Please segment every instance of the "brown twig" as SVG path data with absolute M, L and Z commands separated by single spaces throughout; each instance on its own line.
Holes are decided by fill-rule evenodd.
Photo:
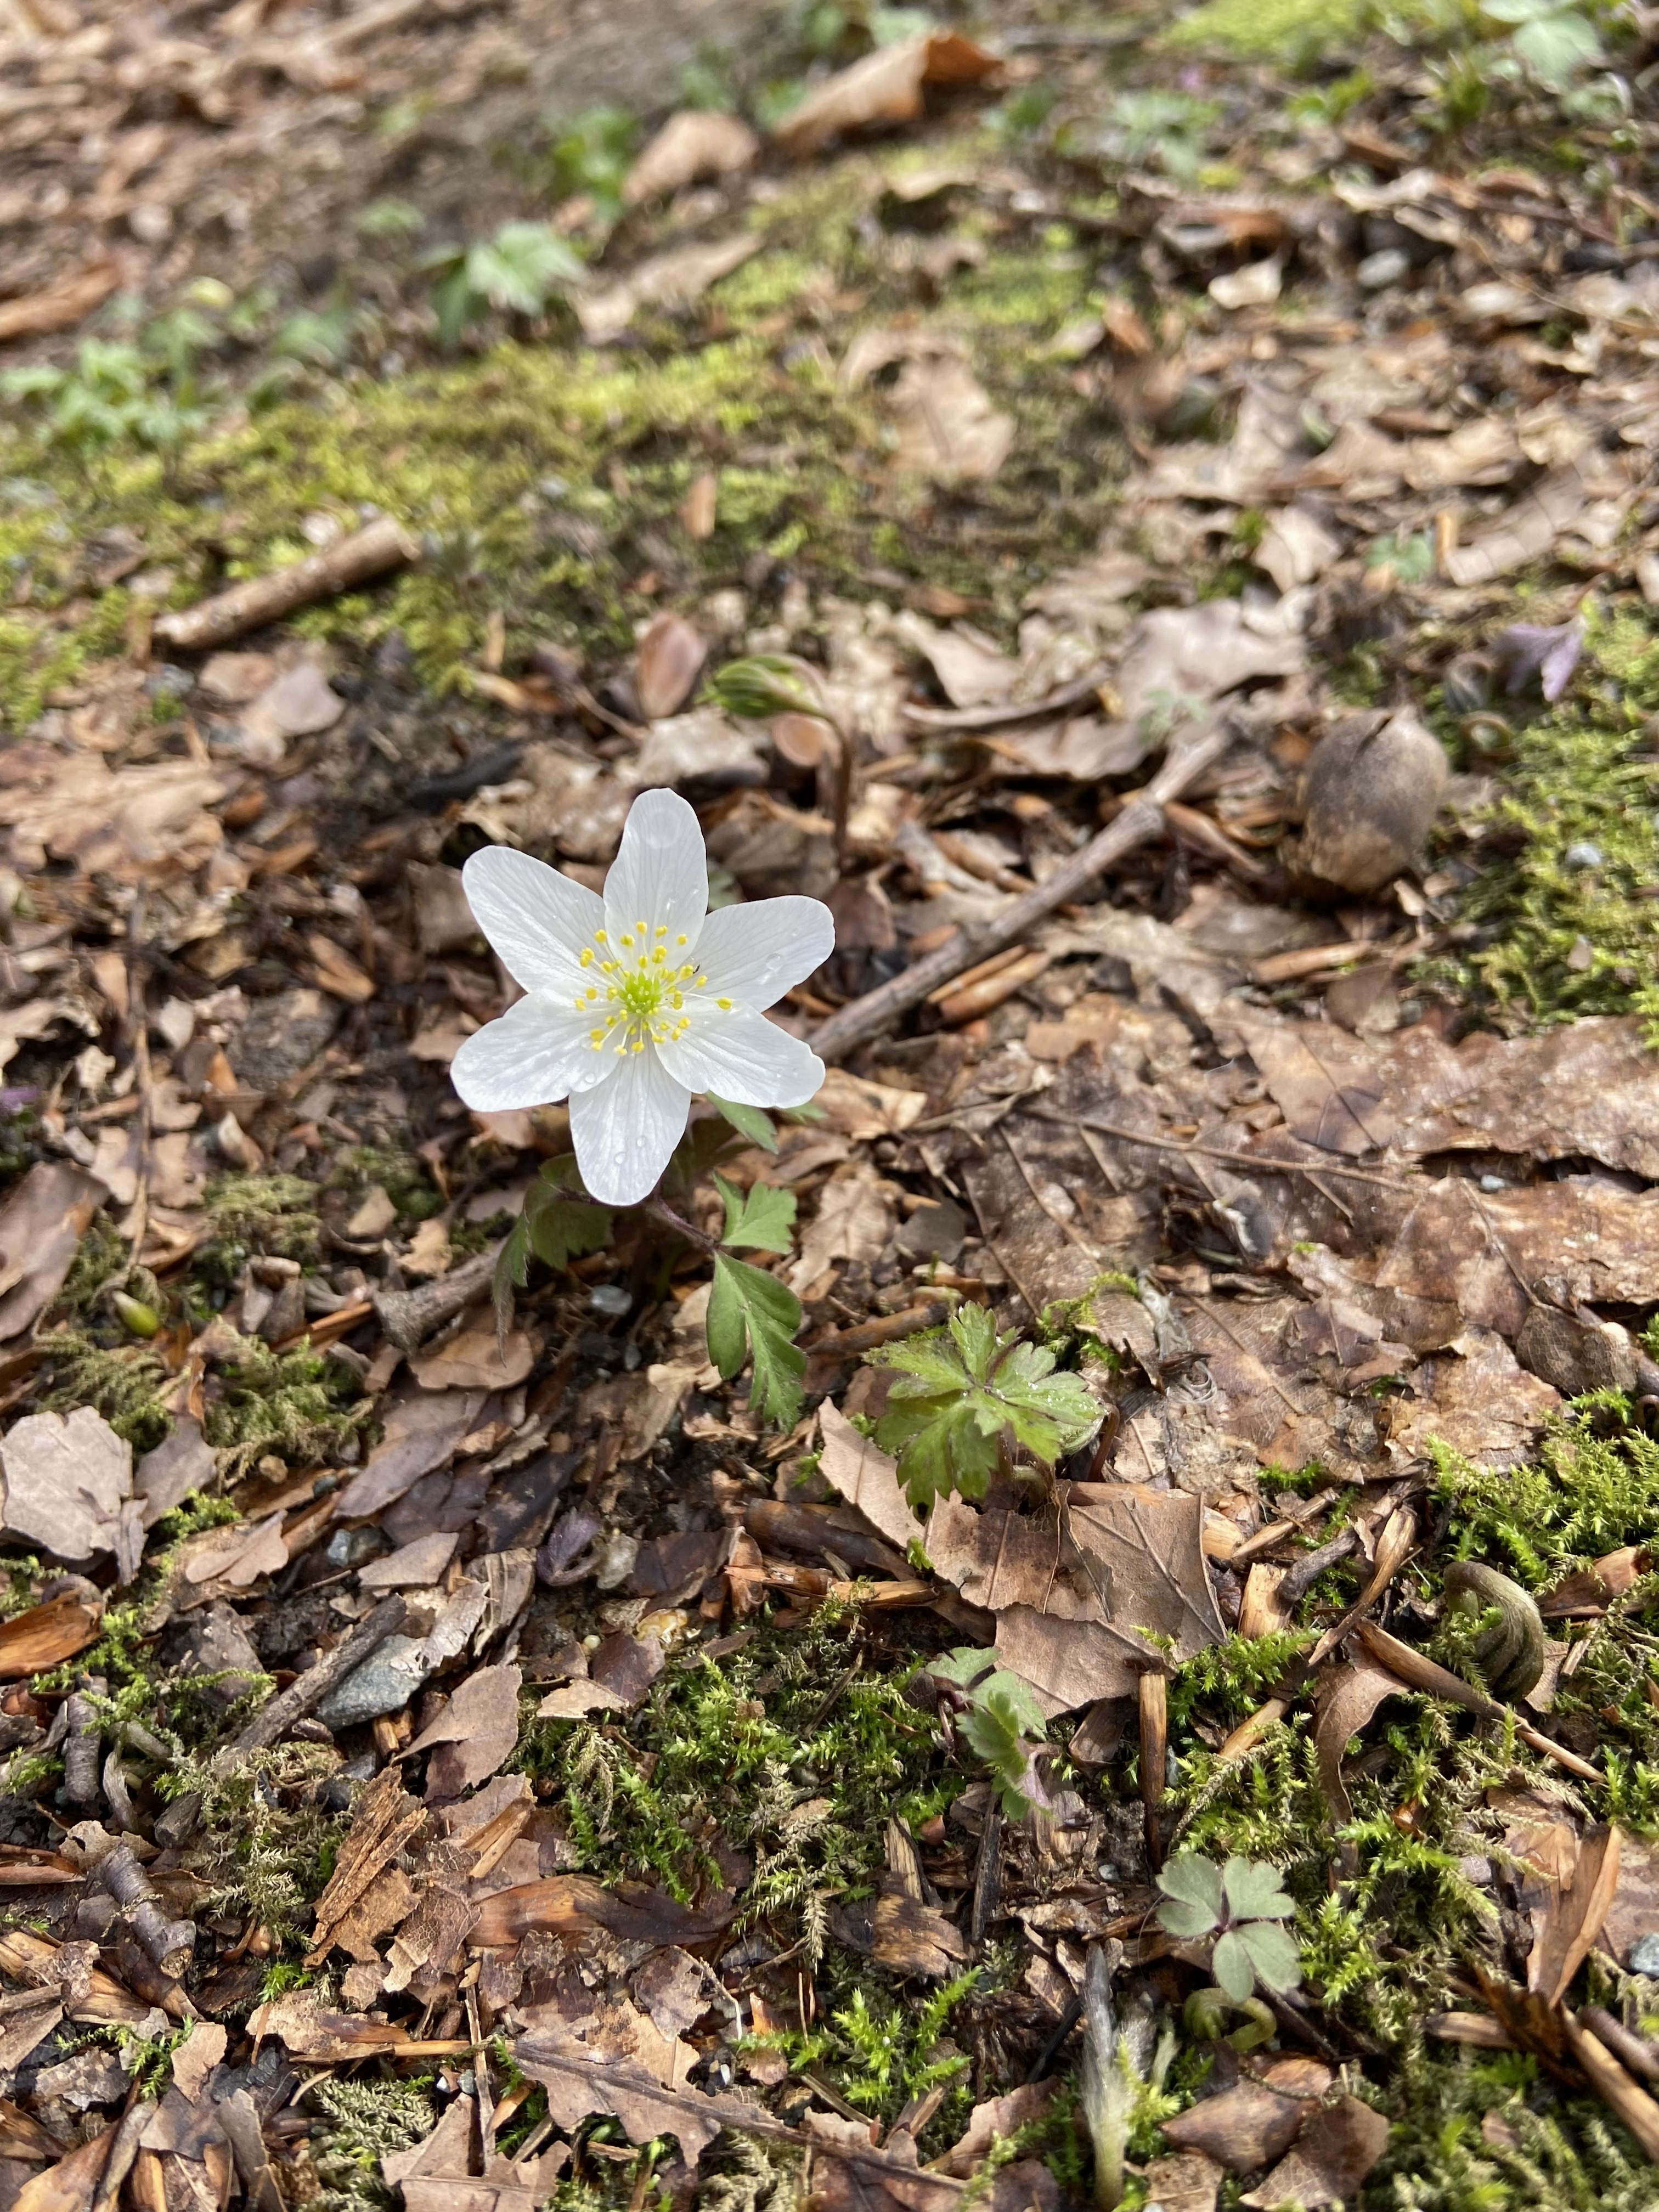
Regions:
M 387 1340 L 405 1354 L 416 1352 L 426 1337 L 489 1288 L 501 1246 L 490 1247 L 444 1276 L 411 1291 L 383 1291 L 373 1294 L 374 1308 Z
M 960 929 L 941 947 L 887 983 L 853 1001 L 820 1026 L 810 1040 L 814 1050 L 827 1061 L 840 1060 L 856 1046 L 878 1036 L 937 988 L 993 952 L 1017 942 L 1060 905 L 1075 898 L 1091 882 L 1129 851 L 1155 837 L 1164 826 L 1164 803 L 1186 790 L 1227 748 L 1233 734 L 1224 725 L 1171 755 L 1144 791 L 1130 798 L 1113 820 L 1042 884 L 1012 902 L 1001 914 L 973 933 Z
M 364 582 L 417 558 L 419 548 L 400 524 L 384 516 L 307 558 L 240 584 L 190 609 L 165 613 L 154 623 L 153 636 L 176 648 L 192 651 L 213 648 L 246 631 Z
M 341 1644 L 258 1710 L 227 1750 L 232 1759 L 274 1743 L 294 1722 L 314 1710 L 332 1688 L 403 1626 L 407 1608 L 403 1596 L 394 1594 L 383 1600 Z

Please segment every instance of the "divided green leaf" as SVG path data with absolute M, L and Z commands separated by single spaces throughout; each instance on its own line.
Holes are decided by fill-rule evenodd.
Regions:
M 794 1193 L 757 1182 L 745 1194 L 718 1174 L 714 1179 L 724 1203 L 726 1216 L 721 1242 L 732 1249 L 758 1249 L 781 1254 L 791 1249 L 797 1202 Z
M 978 1305 L 966 1304 L 951 1316 L 949 1325 L 866 1354 L 869 1364 L 899 1369 L 875 1440 L 896 1457 L 898 1476 L 917 1508 L 954 1491 L 970 1498 L 983 1496 L 1004 1445 L 1019 1448 L 1045 1467 L 1087 1441 L 1098 1426 L 1101 1411 L 1078 1376 L 1054 1373 L 1054 1353 L 1010 1335 L 999 1339 L 992 1316 Z
M 1157 1918 L 1166 1933 L 1183 1940 L 1201 1936 L 1219 1924 L 1224 1911 L 1222 1875 L 1212 1862 L 1190 1851 L 1170 1860 L 1157 1875 L 1157 1884 L 1167 1900 L 1158 1908 Z
M 755 1410 L 785 1428 L 793 1424 L 799 1411 L 807 1358 L 792 1341 L 803 1320 L 801 1305 L 784 1284 L 755 1267 L 717 1252 L 707 1319 L 707 1340 L 711 1359 L 726 1381 L 735 1376 L 749 1357 L 753 1365 L 750 1401 Z
M 569 1193 L 581 1189 L 574 1158 L 568 1156 L 547 1163 L 527 1192 L 521 1219 L 532 1251 L 550 1267 L 562 1269 L 573 1260 L 603 1249 L 611 1241 L 614 1225 L 613 1211 Z
M 717 1109 L 728 1123 L 750 1142 L 773 1154 L 778 1152 L 778 1141 L 775 1125 L 768 1115 L 757 1107 L 726 1100 L 712 1093 L 706 1093 L 708 1103 Z
M 1211 1969 L 1218 1987 L 1236 2004 L 1243 2004 L 1251 1995 L 1255 1986 L 1255 1967 L 1241 1931 L 1231 1930 L 1219 1936 L 1213 1948 Z
M 1278 1869 L 1235 1856 L 1227 1860 L 1222 1876 L 1231 1921 L 1283 1919 L 1292 1917 L 1295 1905 L 1284 1890 Z
M 1005 1813 L 1021 1818 L 1032 1802 L 1046 1804 L 1049 1802 L 1035 1763 L 1046 1730 L 1046 1720 L 1029 1685 L 1020 1676 L 1001 1670 L 973 1686 L 973 1704 L 958 1721 L 959 1732 L 972 1751 L 989 1766 L 1000 1789 Z
M 526 1225 L 521 1216 L 513 1227 L 497 1255 L 492 1279 L 492 1298 L 499 1337 L 504 1339 L 514 1320 L 515 1291 L 526 1287 L 530 1250 Z
M 1301 1979 L 1300 1949 L 1289 1930 L 1272 1922 L 1251 1922 L 1231 1932 L 1249 1956 L 1256 1980 L 1268 1989 L 1280 1994 L 1297 1986 Z

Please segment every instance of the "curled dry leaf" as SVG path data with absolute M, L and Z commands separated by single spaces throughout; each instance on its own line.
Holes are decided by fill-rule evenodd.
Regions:
M 56 1666 L 95 1642 L 100 1631 L 101 1607 L 94 1601 L 75 1593 L 66 1593 L 0 1622 L 0 1679 L 12 1680 L 27 1677 Z
M 116 1550 L 132 1488 L 132 1448 L 90 1407 L 77 1407 L 67 1416 L 57 1413 L 30 1414 L 15 1423 L 0 1444 L 0 1526 L 65 1559 L 79 1561 Z
M 708 653 L 707 642 L 694 625 L 679 616 L 665 611 L 653 620 L 640 640 L 637 649 L 635 684 L 641 711 L 648 722 L 675 714 L 690 694 Z
M 921 113 L 925 87 L 971 86 L 991 78 L 1000 68 L 996 58 L 957 32 L 926 30 L 883 46 L 827 81 L 774 127 L 773 138 L 787 152 L 798 155 L 815 152 L 842 134 L 872 126 L 912 120 Z
M 1322 2106 L 1309 2116 L 1291 2150 L 1255 2189 L 1244 2194 L 1239 2202 L 1265 2212 L 1291 2204 L 1316 2212 L 1353 2200 L 1387 2147 L 1389 2128 L 1383 2114 L 1346 2093 L 1329 2105 Z
M 670 117 L 635 161 L 623 184 L 622 197 L 625 205 L 633 206 L 672 194 L 703 178 L 733 176 L 751 167 L 759 151 L 759 140 L 740 117 L 719 110 L 684 110 Z

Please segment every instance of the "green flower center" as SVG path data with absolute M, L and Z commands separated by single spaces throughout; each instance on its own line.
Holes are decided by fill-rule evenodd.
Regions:
M 671 943 L 667 927 L 639 921 L 612 946 L 605 930 L 598 931 L 579 956 L 580 966 L 596 978 L 573 1002 L 578 1011 L 593 1018 L 589 1041 L 593 1050 L 611 1049 L 619 1055 L 672 1042 L 690 1027 L 687 995 L 707 988 L 708 979 L 696 962 L 682 958 L 690 939 L 682 933 Z M 731 1012 L 733 1001 L 724 997 L 712 1002 L 720 1011 Z

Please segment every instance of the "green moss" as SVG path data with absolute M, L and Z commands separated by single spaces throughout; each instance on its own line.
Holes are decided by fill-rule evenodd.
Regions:
M 151 1449 L 162 1440 L 171 1423 L 161 1395 L 170 1380 L 164 1360 L 143 1345 L 105 1346 L 77 1330 L 64 1330 L 46 1339 L 52 1382 L 38 1400 L 43 1409 L 66 1413 L 81 1405 L 94 1407 L 138 1453 Z
M 317 1464 L 354 1452 L 362 1433 L 375 1417 L 372 1401 L 355 1399 L 356 1379 L 347 1368 L 303 1345 L 282 1353 L 252 1338 L 244 1340 L 246 1351 L 221 1371 L 222 1398 L 209 1411 L 203 1430 L 209 1443 L 232 1454 L 231 1473 L 241 1472 L 268 1450 L 301 1465 Z
M 1659 874 L 1659 759 L 1651 757 L 1648 720 L 1659 708 L 1659 643 L 1646 611 L 1591 625 L 1585 659 L 1565 701 L 1516 730 L 1500 794 L 1486 819 L 1485 840 L 1498 854 L 1462 897 L 1458 920 L 1476 933 L 1476 947 L 1459 960 L 1431 964 L 1423 973 L 1486 1000 L 1510 1027 L 1636 1011 L 1659 1021 L 1659 902 L 1646 896 Z
M 1442 1443 L 1431 1445 L 1438 1497 L 1450 1512 L 1444 1542 L 1451 1558 L 1486 1558 L 1531 1589 L 1542 1589 L 1583 1562 L 1626 1544 L 1648 1543 L 1659 1534 L 1659 1444 L 1638 1428 L 1622 1426 L 1612 1436 L 1598 1435 L 1583 1421 L 1546 1431 L 1536 1465 L 1495 1471 L 1474 1465 Z
M 305 2094 L 324 2115 L 325 2124 L 311 2137 L 311 2160 L 323 2186 L 318 2201 L 326 2212 L 378 2212 L 392 2203 L 392 2193 L 382 2177 L 380 2161 L 386 2154 L 403 2150 L 423 2140 L 435 2125 L 436 2115 L 424 2090 L 414 2083 L 386 2079 L 354 2079 L 324 2074 L 307 2083 Z
M 1295 63 L 1329 59 L 1347 50 L 1376 18 L 1372 0 L 1206 0 L 1165 33 L 1165 43 L 1178 48 L 1218 47 L 1242 58 L 1286 60 Z

